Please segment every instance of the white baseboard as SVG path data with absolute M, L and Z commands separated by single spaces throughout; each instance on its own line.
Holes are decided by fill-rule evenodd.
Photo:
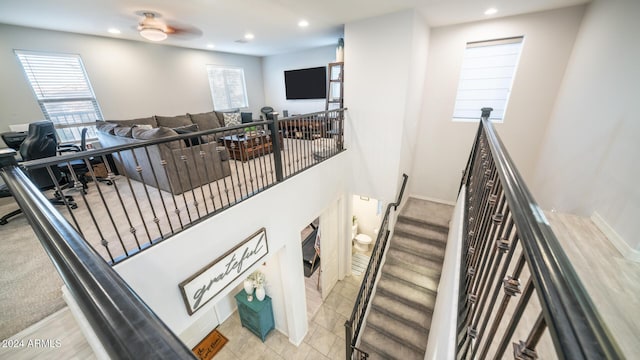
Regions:
M 632 248 L 629 245 L 597 212 L 594 212 L 591 217 L 591 219 L 595 225 L 599 228 L 611 243 L 621 254 L 625 259 L 636 262 L 640 262 L 640 251 Z

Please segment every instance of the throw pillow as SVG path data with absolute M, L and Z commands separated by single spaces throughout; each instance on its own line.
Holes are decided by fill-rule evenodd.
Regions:
M 233 112 L 231 113 L 224 113 L 224 118 L 225 126 L 228 127 L 239 125 L 241 124 L 241 117 L 239 112 Z
M 217 116 L 216 116 L 215 112 L 209 112 L 205 113 L 193 114 L 188 114 L 191 119 L 193 123 L 197 124 L 199 129 L 203 131 L 206 130 L 210 130 L 218 128 L 222 126 L 219 121 Z
M 147 130 L 136 127 L 132 131 L 132 135 L 134 139 L 145 140 L 153 140 L 166 137 L 174 136 L 178 135 L 177 132 L 170 128 L 164 127 L 159 127 L 150 129 L 152 130 Z M 177 141 L 172 141 L 166 144 L 173 149 L 181 147 Z
M 193 124 L 188 126 L 178 127 L 173 129 L 176 133 L 181 134 L 187 134 L 196 132 L 200 131 L 197 124 Z M 206 142 L 207 141 L 200 137 L 197 136 L 189 138 L 183 139 L 187 147 L 198 145 L 206 143 Z

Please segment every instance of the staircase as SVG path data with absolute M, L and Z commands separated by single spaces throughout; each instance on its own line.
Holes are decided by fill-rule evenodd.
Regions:
M 371 359 L 423 359 L 427 343 L 445 249 L 449 222 L 453 210 L 452 206 L 410 198 L 398 217 L 386 257 L 386 261 L 381 269 L 381 274 L 361 338 L 359 348 L 369 354 Z

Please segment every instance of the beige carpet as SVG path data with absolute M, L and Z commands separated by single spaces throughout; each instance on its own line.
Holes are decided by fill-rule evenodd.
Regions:
M 107 261 L 148 245 L 181 230 L 190 223 L 242 200 L 252 193 L 258 192 L 275 182 L 271 154 L 245 162 L 231 161 L 231 176 L 178 195 L 174 195 L 120 176 L 114 186 L 90 183 L 87 195 L 83 196 L 80 191 L 71 190 L 66 192 L 77 200 L 78 208 L 71 212 L 63 207 L 56 207 L 82 234 L 87 241 Z M 24 216 L 20 215 L 9 220 L 8 224 L 0 227 L 2 234 L 0 245 L 0 311 L 2 315 L 0 334 L 3 339 L 16 333 L 65 306 L 60 291 L 62 281 L 32 231 Z M 285 176 L 292 175 L 321 160 L 312 156 L 314 148 L 335 148 L 330 138 L 317 141 L 285 139 L 285 149 L 282 154 Z M 0 215 L 18 208 L 13 198 L 0 199 Z M 135 210 L 134 197 L 138 202 L 140 211 Z
M 10 219 L 10 223 L 0 228 L 1 235 L 0 246 L 0 339 L 5 339 L 60 309 L 65 306 L 61 293 L 62 282 L 55 269 L 23 215 Z M 3 215 L 16 209 L 17 205 L 12 198 L 1 198 L 0 203 L 0 214 Z

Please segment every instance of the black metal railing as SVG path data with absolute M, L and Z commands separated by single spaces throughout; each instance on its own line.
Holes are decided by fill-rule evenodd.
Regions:
M 3 158 L 0 174 L 27 218 L 32 228 L 61 277 L 110 358 L 115 359 L 195 359 L 194 355 L 166 325 L 159 319 L 124 281 L 84 240 L 80 235 L 54 207 L 20 169 Z
M 365 318 L 366 312 L 368 308 L 374 288 L 375 283 L 386 249 L 386 245 L 390 235 L 389 223 L 390 219 L 391 209 L 397 210 L 401 202 L 408 179 L 408 175 L 403 174 L 403 181 L 396 202 L 389 204 L 386 209 L 370 259 L 369 263 L 363 277 L 361 285 L 350 317 L 345 323 L 345 339 L 346 359 L 366 359 L 370 356 L 356 346 Z
M 343 151 L 344 108 L 279 119 L 275 112 L 272 120 L 260 121 L 206 131 L 120 145 L 116 137 L 98 133 L 102 145 L 108 147 L 20 163 L 25 171 L 46 168 L 55 184 L 55 194 L 69 194 L 74 196 L 77 209 L 67 208 L 63 213 L 66 218 L 88 243 L 108 262 L 115 264 L 187 228 L 275 185 Z M 96 181 L 105 178 L 110 182 Z
M 542 212 L 530 193 L 489 120 L 490 108 L 485 108 L 463 180 L 466 190 L 466 198 L 460 288 L 456 350 L 458 359 L 502 359 L 509 347 L 516 359 L 552 358 L 571 359 L 622 359 L 616 344 L 610 336 Z

